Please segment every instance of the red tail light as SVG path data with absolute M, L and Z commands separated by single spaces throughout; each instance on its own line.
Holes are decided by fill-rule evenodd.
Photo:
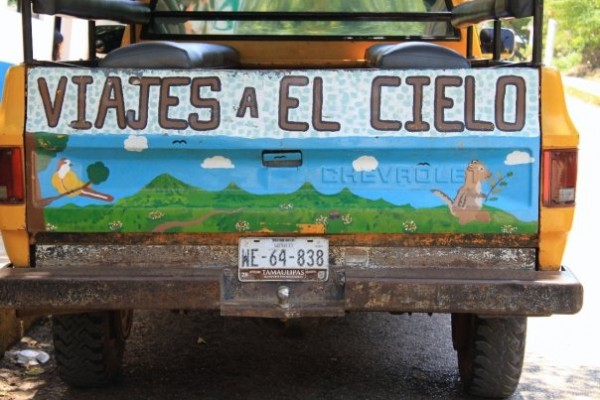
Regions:
M 11 204 L 22 203 L 24 200 L 24 194 L 22 162 L 22 152 L 20 148 L 0 148 L 0 204 Z
M 543 174 L 542 201 L 544 206 L 550 207 L 573 206 L 575 203 L 575 199 L 577 175 L 577 149 L 564 149 L 562 150 L 548 150 L 543 152 Z

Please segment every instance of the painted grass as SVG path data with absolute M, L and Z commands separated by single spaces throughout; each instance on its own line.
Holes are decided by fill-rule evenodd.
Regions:
M 210 192 L 189 186 L 167 175 L 161 175 L 137 194 L 120 200 L 113 205 L 80 207 L 73 205 L 45 208 L 46 230 L 65 232 L 149 232 L 157 230 L 169 232 L 249 232 L 268 231 L 276 233 L 298 233 L 302 224 L 324 224 L 327 233 L 504 233 L 537 233 L 537 222 L 524 222 L 501 210 L 490 207 L 483 208 L 491 214 L 491 221 L 487 223 L 474 221 L 461 226 L 445 206 L 423 209 L 418 209 L 408 206 L 397 206 L 382 200 L 370 200 L 357 196 L 346 190 L 334 195 L 323 195 L 307 184 L 292 194 L 254 195 L 231 185 L 221 192 Z

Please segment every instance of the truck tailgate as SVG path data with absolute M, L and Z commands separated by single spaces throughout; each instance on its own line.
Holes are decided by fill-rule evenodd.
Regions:
M 539 89 L 538 70 L 529 68 L 473 70 L 285 70 L 275 71 L 247 70 L 151 71 L 36 67 L 29 70 L 27 140 L 30 163 L 29 228 L 32 232 L 168 232 L 300 234 L 402 234 L 453 233 L 536 234 L 538 230 L 540 132 L 537 93 Z

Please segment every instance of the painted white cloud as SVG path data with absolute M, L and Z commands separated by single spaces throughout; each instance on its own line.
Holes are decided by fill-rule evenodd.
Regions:
M 144 150 L 148 149 L 148 142 L 146 137 L 142 136 L 134 135 L 130 135 L 124 142 L 124 146 L 125 150 L 130 151 L 140 152 Z
M 214 156 L 205 159 L 201 164 L 202 168 L 209 169 L 232 169 L 235 167 L 231 160 L 225 157 L 221 156 Z
M 355 171 L 360 172 L 367 172 L 374 171 L 378 166 L 378 162 L 376 158 L 371 156 L 362 156 L 354 160 L 352 164 Z
M 507 155 L 505 162 L 506 165 L 514 165 L 527 164 L 535 162 L 535 158 L 531 157 L 529 153 L 521 151 L 513 151 L 513 152 Z

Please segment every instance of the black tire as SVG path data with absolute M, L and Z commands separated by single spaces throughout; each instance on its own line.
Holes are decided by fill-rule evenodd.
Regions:
M 472 395 L 489 398 L 506 398 L 514 393 L 518 385 L 522 370 L 525 351 L 527 319 L 523 317 L 505 318 L 480 318 L 474 315 L 466 314 L 452 314 L 452 334 L 454 347 L 457 352 L 460 377 L 466 392 Z
M 125 343 L 132 327 L 132 311 L 128 310 L 121 311 L 110 311 L 53 316 L 53 334 L 55 353 L 55 358 L 59 375 L 63 381 L 72 386 L 79 387 L 93 387 L 104 386 L 115 382 L 120 377 Z

